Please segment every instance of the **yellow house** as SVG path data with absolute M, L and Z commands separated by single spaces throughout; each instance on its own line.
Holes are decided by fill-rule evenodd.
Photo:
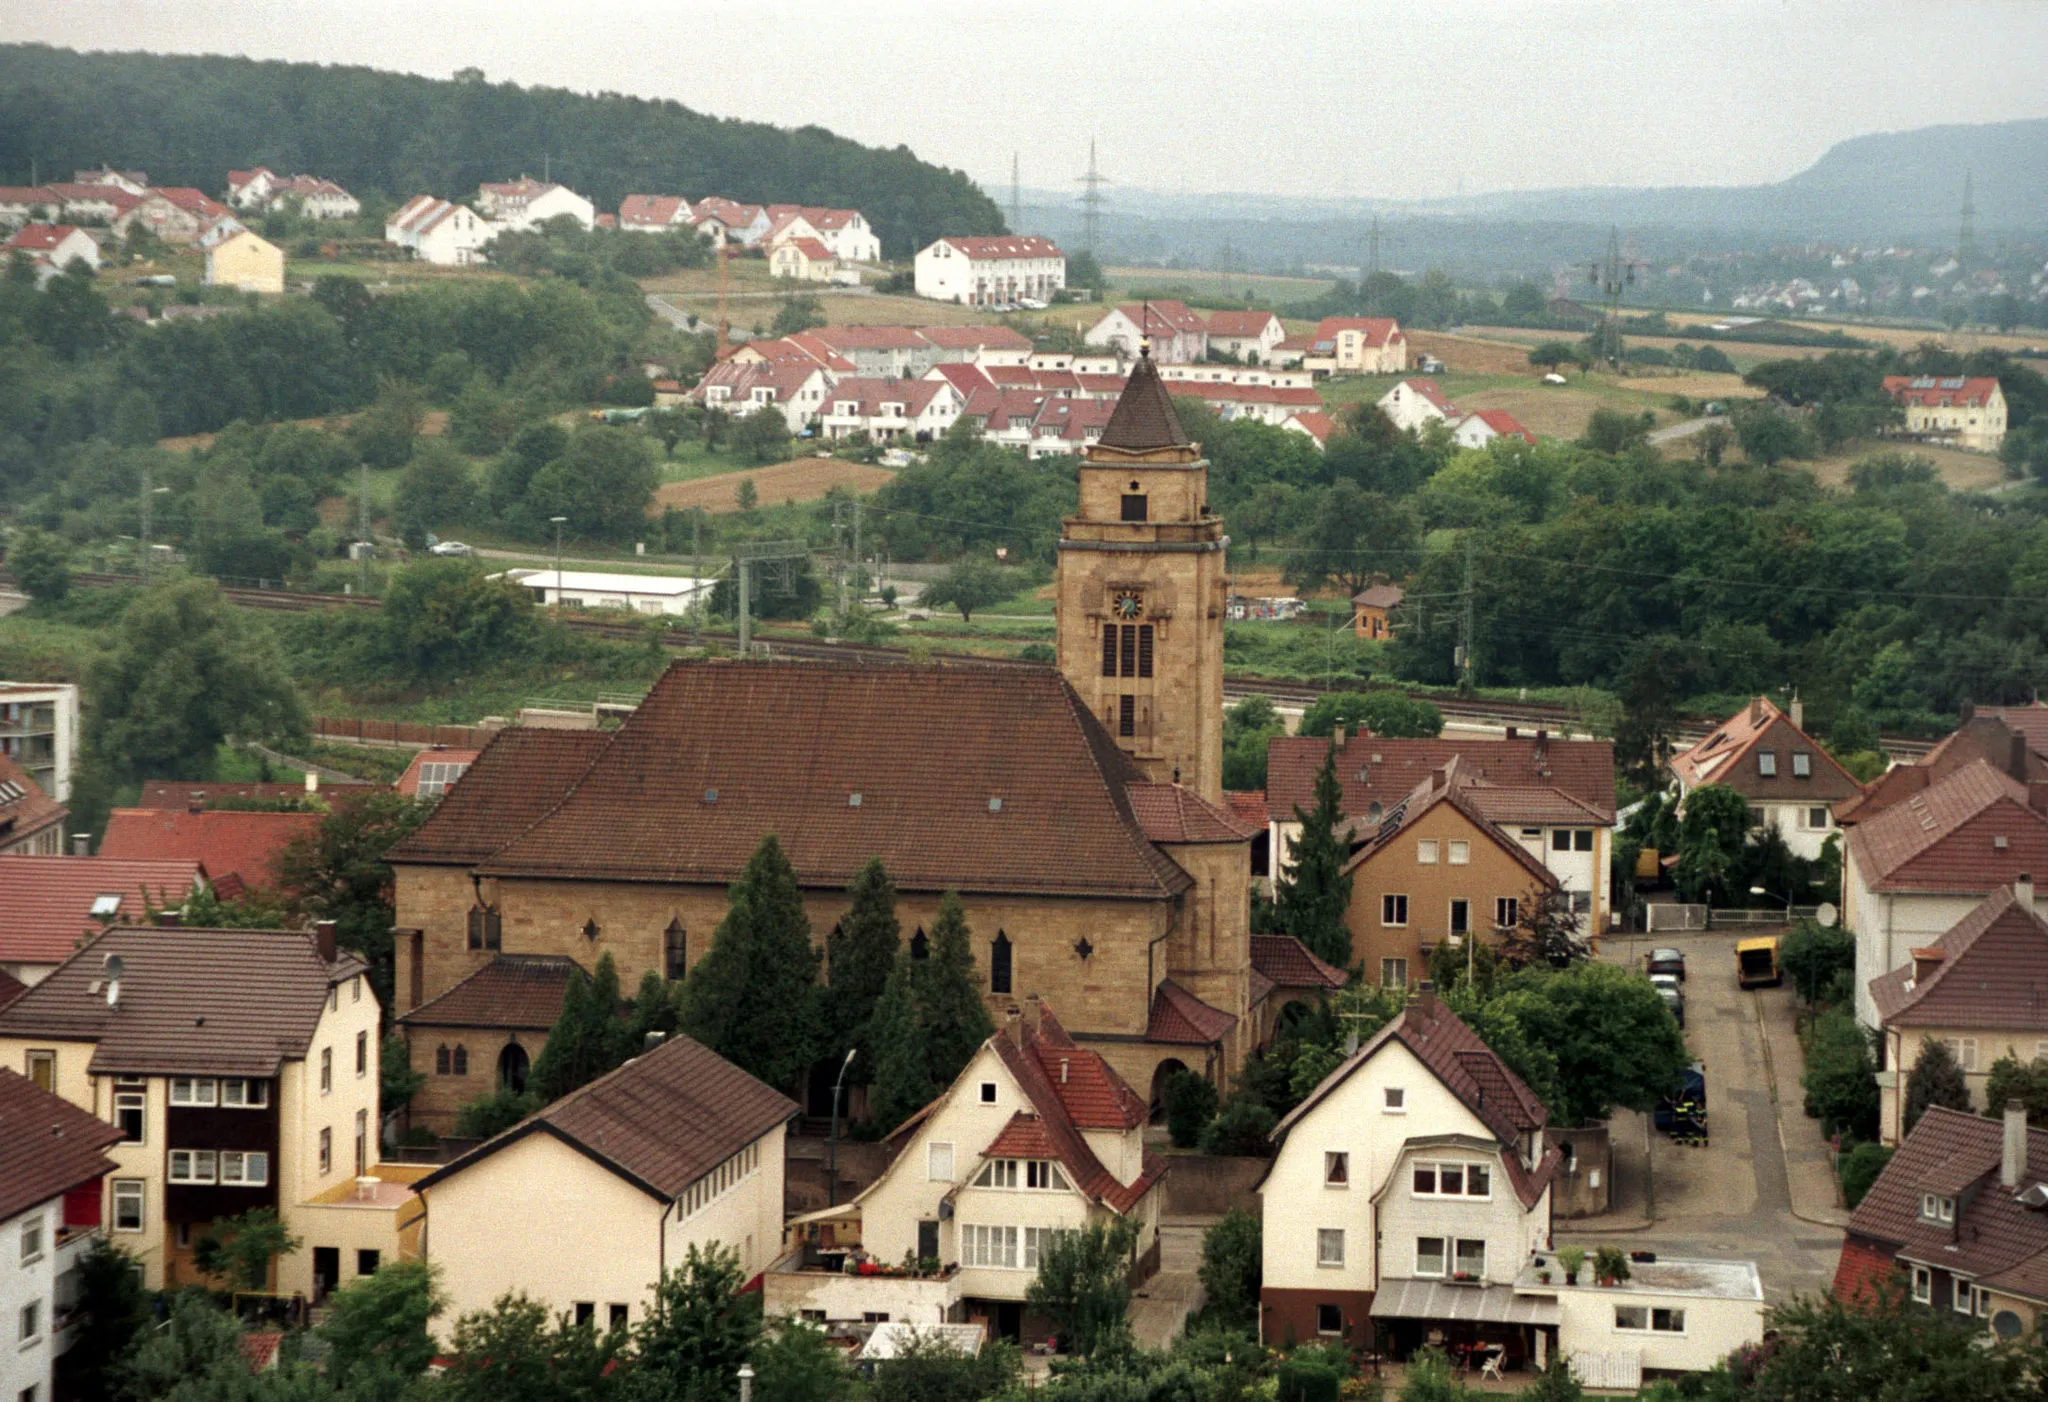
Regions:
M 234 287 L 245 291 L 279 294 L 284 291 L 284 255 L 281 249 L 248 230 L 241 230 L 207 249 L 204 280 L 207 285 Z
M 1996 377 L 1947 377 L 1894 375 L 1885 377 L 1883 387 L 1903 409 L 1907 431 L 1918 436 L 1954 442 L 1963 447 L 1988 452 L 1999 450 L 2007 427 L 2007 405 Z

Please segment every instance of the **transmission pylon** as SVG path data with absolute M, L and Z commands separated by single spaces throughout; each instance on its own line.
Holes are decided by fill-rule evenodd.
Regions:
M 1619 366 L 1622 347 L 1619 314 L 1623 290 L 1637 281 L 1637 269 L 1648 265 L 1642 260 L 1623 256 L 1617 227 L 1610 232 L 1610 243 L 1606 257 L 1587 264 L 1590 284 L 1604 297 L 1603 314 L 1595 346 L 1596 358 L 1603 359 L 1611 366 Z
M 1096 248 L 1101 209 L 1108 199 L 1101 192 L 1101 186 L 1112 182 L 1098 171 L 1095 139 L 1091 138 L 1088 171 L 1076 180 L 1086 187 L 1079 200 L 1083 208 L 1083 240 L 1085 249 L 1092 254 Z
M 1960 218 L 1959 238 L 1956 257 L 1963 270 L 1967 272 L 1975 262 L 1974 227 L 1975 211 L 1973 197 L 1973 172 L 1966 169 L 1965 183 Z

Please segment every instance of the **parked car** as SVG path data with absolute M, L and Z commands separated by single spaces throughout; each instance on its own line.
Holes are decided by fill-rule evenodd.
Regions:
M 475 553 L 474 548 L 459 541 L 450 540 L 436 543 L 430 547 L 430 553 L 439 556 L 470 556 Z
M 1034 298 L 1020 298 L 1016 304 L 1025 310 L 1042 311 L 1048 309 L 1048 303 L 1042 300 Z
M 1660 1131 L 1670 1131 L 1681 1119 L 1704 1118 L 1707 1104 L 1707 1087 L 1703 1062 L 1693 1062 L 1683 1074 L 1680 1087 L 1676 1093 L 1660 1100 L 1653 1112 L 1653 1123 Z
M 1674 1016 L 1681 1029 L 1685 1026 L 1685 999 L 1678 980 L 1670 974 L 1651 974 L 1650 981 Z
M 1682 984 L 1686 981 L 1685 957 L 1682 951 L 1667 946 L 1651 949 L 1645 957 L 1645 972 L 1650 975 L 1669 974 Z

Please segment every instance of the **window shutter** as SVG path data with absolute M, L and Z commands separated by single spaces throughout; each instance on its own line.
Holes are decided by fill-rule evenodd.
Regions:
M 1146 678 L 1153 677 L 1154 626 L 1149 624 L 1137 627 L 1137 675 Z

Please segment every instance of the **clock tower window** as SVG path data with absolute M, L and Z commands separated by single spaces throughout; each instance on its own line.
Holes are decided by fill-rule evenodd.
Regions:
M 1154 675 L 1154 624 L 1127 625 L 1110 623 L 1103 626 L 1102 673 L 1103 677 L 1132 677 L 1149 678 Z
M 1148 520 L 1148 499 L 1146 495 L 1137 493 L 1125 493 L 1121 499 L 1121 520 L 1125 522 L 1144 522 Z

